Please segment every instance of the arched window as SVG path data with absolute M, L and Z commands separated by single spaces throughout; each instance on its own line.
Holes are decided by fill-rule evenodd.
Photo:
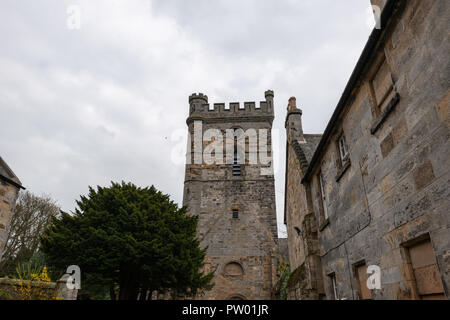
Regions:
M 224 274 L 227 276 L 242 276 L 244 273 L 244 271 L 242 267 L 239 263 L 235 262 L 231 262 L 227 264 L 226 263 L 224 270 Z

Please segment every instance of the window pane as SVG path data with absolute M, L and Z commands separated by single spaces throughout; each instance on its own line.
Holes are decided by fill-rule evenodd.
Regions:
M 324 184 L 322 174 L 319 174 L 319 180 L 321 196 L 322 205 L 324 218 L 327 219 L 328 217 L 327 211 L 327 207 L 325 193 Z
M 339 300 L 339 295 L 338 295 L 336 279 L 335 275 L 333 274 L 334 275 L 330 275 L 330 278 L 332 286 L 332 292 L 334 300 Z
M 342 135 L 339 140 L 339 145 L 341 160 L 344 160 L 347 155 L 347 147 L 345 137 L 346 136 Z

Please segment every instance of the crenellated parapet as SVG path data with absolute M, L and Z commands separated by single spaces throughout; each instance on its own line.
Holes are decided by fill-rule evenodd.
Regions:
M 272 90 L 265 91 L 265 100 L 258 103 L 254 102 L 242 102 L 244 103 L 237 102 L 208 104 L 208 96 L 201 93 L 189 95 L 189 102 L 190 108 L 189 117 L 187 121 L 188 123 L 194 120 L 203 120 L 219 118 L 219 119 L 228 118 L 239 118 L 264 117 L 273 120 L 274 112 L 273 100 L 274 94 Z

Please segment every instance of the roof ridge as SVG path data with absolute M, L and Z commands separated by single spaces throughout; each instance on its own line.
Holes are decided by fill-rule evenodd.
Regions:
M 16 183 L 20 185 L 22 185 L 21 181 L 19 179 L 16 175 L 12 170 L 1 156 L 0 157 L 0 166 L 4 168 L 9 177 L 5 177 L 8 178 Z

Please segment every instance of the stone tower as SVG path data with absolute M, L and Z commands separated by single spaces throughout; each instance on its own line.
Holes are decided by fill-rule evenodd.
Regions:
M 208 105 L 208 96 L 201 94 L 194 94 L 189 97 L 190 112 L 187 121 L 189 137 L 185 177 L 183 204 L 188 207 L 190 214 L 199 216 L 198 233 L 202 248 L 208 246 L 205 268 L 206 273 L 215 269 L 214 288 L 199 299 L 270 299 L 273 286 L 277 280 L 277 266 L 279 261 L 275 198 L 275 188 L 272 164 L 271 130 L 274 117 L 273 91 L 266 91 L 265 100 L 257 104 L 253 102 Z M 214 161 L 210 160 L 212 154 Z

